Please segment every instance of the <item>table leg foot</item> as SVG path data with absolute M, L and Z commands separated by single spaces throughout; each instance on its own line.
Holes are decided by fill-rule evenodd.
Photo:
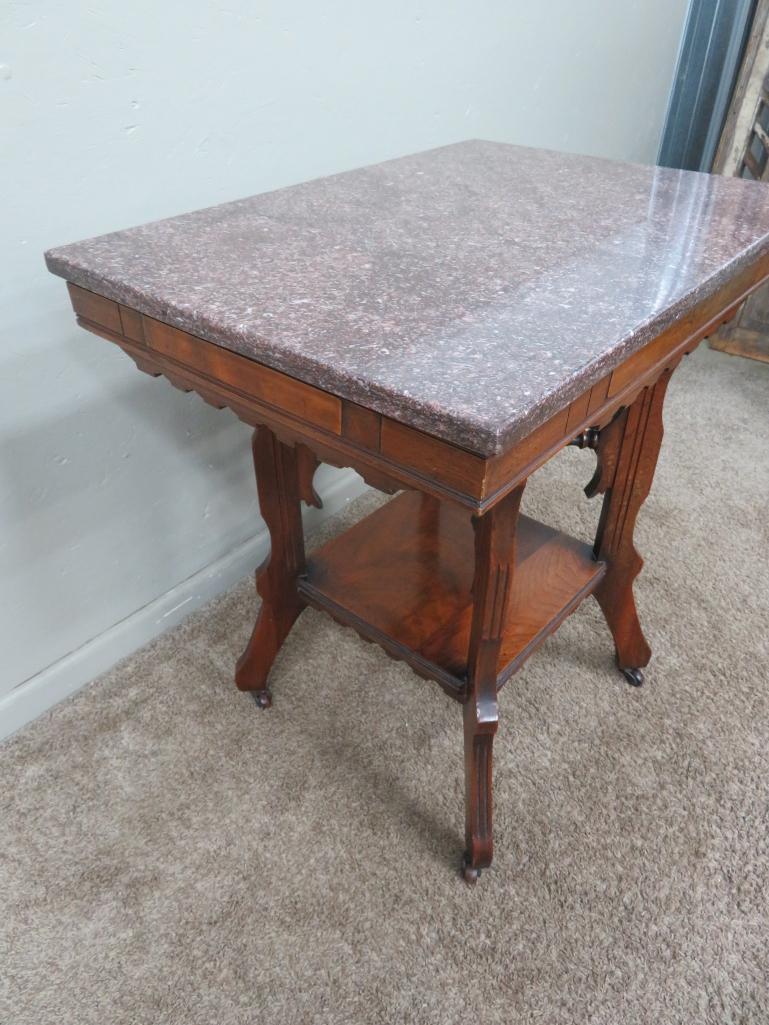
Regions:
M 465 854 L 462 861 L 462 875 L 465 882 L 469 885 L 474 885 L 480 877 L 481 873 L 481 869 L 470 864 L 467 855 Z
M 644 676 L 640 668 L 620 667 L 620 670 L 625 677 L 627 681 L 631 686 L 638 687 L 642 686 L 644 682 Z
M 265 709 L 272 707 L 272 695 L 270 689 L 261 689 L 263 690 L 250 691 L 246 692 L 251 694 L 258 708 Z

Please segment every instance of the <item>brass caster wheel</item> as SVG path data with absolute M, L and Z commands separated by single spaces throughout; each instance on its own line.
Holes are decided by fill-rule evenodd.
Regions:
M 469 885 L 474 885 L 480 877 L 481 873 L 481 869 L 476 867 L 471 866 L 468 862 L 466 857 L 463 857 L 462 866 L 462 875 L 465 882 Z
M 636 668 L 622 668 L 621 671 L 630 685 L 636 687 L 640 687 L 644 682 L 644 676 L 640 669 Z
M 266 709 L 271 707 L 272 703 L 272 696 L 270 691 L 266 689 L 258 691 L 250 691 L 256 704 L 261 709 Z

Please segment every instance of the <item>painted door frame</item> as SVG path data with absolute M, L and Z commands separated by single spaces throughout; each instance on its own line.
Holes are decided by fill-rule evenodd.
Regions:
M 690 0 L 684 27 L 657 163 L 665 166 L 705 171 L 711 168 L 752 23 L 757 0 Z

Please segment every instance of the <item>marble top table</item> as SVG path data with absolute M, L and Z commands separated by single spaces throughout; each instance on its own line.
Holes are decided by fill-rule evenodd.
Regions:
M 769 276 L 769 189 L 764 184 L 472 140 L 49 250 L 48 269 L 66 279 L 79 324 L 122 347 L 142 369 L 232 411 L 256 428 L 253 445 L 261 510 L 270 531 L 273 556 L 256 576 L 262 604 L 251 641 L 237 667 L 236 682 L 265 708 L 272 702 L 267 678 L 280 645 L 307 603 L 323 609 L 439 684 L 463 706 L 466 783 L 464 878 L 472 883 L 492 858 L 491 757 L 497 722 L 497 691 L 550 632 L 590 593 L 598 600 L 612 633 L 619 667 L 636 686 L 651 655 L 636 614 L 632 585 L 643 563 L 632 542 L 636 516 L 651 486 L 662 435 L 662 407 L 667 380 L 680 359 L 736 311 L 743 299 Z M 567 444 L 595 449 L 599 458 L 587 493 L 604 496 L 597 538 L 589 545 L 519 513 L 526 478 Z M 319 461 L 356 468 L 374 487 L 399 496 L 311 557 L 304 557 L 300 502 L 319 503 L 311 482 Z
M 465 142 L 54 249 L 47 254 L 48 269 L 72 282 L 210 341 L 474 451 L 493 455 L 520 439 L 769 248 L 769 191 L 756 183 L 486 142 Z

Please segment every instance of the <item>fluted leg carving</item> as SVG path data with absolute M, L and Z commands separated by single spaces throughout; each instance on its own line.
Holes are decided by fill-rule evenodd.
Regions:
M 466 808 L 466 847 L 462 872 L 467 882 L 475 882 L 481 869 L 490 866 L 493 855 L 492 789 L 493 743 L 498 724 L 497 677 L 500 650 L 514 567 L 515 534 L 520 503 L 524 487 L 523 483 L 483 516 L 474 518 L 475 542 L 475 569 L 473 587 L 473 612 L 468 663 L 468 691 L 463 710 Z
M 666 389 L 672 372 L 668 370 L 651 386 L 644 389 L 630 406 L 625 408 L 599 435 L 597 472 L 586 491 L 589 496 L 601 493 L 605 495 L 595 543 L 595 556 L 608 562 L 607 572 L 595 595 L 613 635 L 618 665 L 630 683 L 638 685 L 644 680 L 639 668 L 648 664 L 652 653 L 640 626 L 633 591 L 633 583 L 644 563 L 634 544 L 634 531 L 637 515 L 651 488 L 663 435 L 663 406 Z
M 297 450 L 280 442 L 267 427 L 259 427 L 254 431 L 252 446 L 261 514 L 270 530 L 271 552 L 256 572 L 256 588 L 263 602 L 250 640 L 236 667 L 236 684 L 241 690 L 252 691 L 260 707 L 269 707 L 272 699 L 267 683 L 269 673 L 276 656 L 303 607 L 297 588 L 297 579 L 304 567 L 305 562 L 300 497 L 300 474 Z

